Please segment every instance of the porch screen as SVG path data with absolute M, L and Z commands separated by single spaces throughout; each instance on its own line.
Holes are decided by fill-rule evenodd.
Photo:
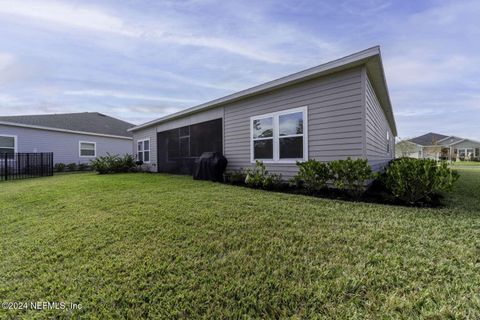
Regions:
M 213 120 L 157 133 L 158 157 L 158 172 L 164 172 L 182 174 L 192 174 L 194 166 L 195 160 L 199 158 L 203 152 L 223 152 L 223 139 L 222 118 Z

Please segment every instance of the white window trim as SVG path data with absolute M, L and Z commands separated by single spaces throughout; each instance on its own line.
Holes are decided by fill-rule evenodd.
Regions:
M 96 142 L 90 141 L 79 141 L 79 145 L 78 143 L 79 149 L 79 157 L 82 158 L 92 158 L 96 157 L 97 153 L 96 152 Z M 94 155 L 92 156 L 82 156 L 81 153 L 81 144 L 84 143 L 94 144 Z
M 259 115 L 250 117 L 250 157 L 251 163 L 256 163 L 256 160 L 262 161 L 264 163 L 289 164 L 294 164 L 298 161 L 308 161 L 308 106 L 304 106 L 298 108 L 288 109 L 277 112 Z M 303 115 L 303 158 L 293 159 L 280 159 L 279 156 L 279 127 L 279 116 L 287 114 L 296 113 L 301 111 Z M 273 117 L 273 159 L 258 159 L 254 159 L 254 154 L 253 121 L 260 119 L 268 118 Z M 302 135 L 298 134 L 299 135 L 291 135 L 287 137 L 302 136 Z M 254 140 L 263 140 L 261 138 Z M 263 138 L 265 140 L 272 138 Z
M 17 153 L 17 144 L 18 140 L 17 135 L 10 135 L 4 134 L 0 134 L 0 137 L 3 137 L 14 138 L 14 153 Z
M 142 157 L 144 160 L 144 152 L 147 151 L 149 152 L 149 161 L 147 161 L 141 160 L 144 161 L 142 162 L 147 164 L 150 163 L 151 155 L 151 147 L 150 138 L 146 138 L 144 139 L 140 139 L 136 141 L 136 155 L 138 159 L 138 153 L 141 152 L 142 152 Z M 149 142 L 149 148 L 148 150 L 144 150 L 144 142 L 147 141 Z M 142 151 L 138 150 L 138 143 L 142 142 Z

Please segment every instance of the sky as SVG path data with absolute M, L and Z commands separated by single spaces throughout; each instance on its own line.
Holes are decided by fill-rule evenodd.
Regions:
M 96 111 L 138 124 L 266 82 L 380 44 L 390 95 L 400 138 L 410 138 L 430 131 L 480 140 L 480 1 L 427 0 L 423 1 L 338 0 L 330 1 L 306 0 L 285 1 L 173 0 L 83 1 L 0 0 L 0 115 L 7 115 Z

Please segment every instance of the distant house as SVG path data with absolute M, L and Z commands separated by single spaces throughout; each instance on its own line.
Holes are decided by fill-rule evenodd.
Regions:
M 132 134 L 127 131 L 133 124 L 95 112 L 85 112 L 83 113 L 55 114 L 38 115 L 6 116 L 0 117 L 0 153 L 7 153 L 26 152 L 30 153 L 43 152 L 54 152 L 54 163 L 86 163 L 98 156 L 106 155 L 106 153 L 117 154 L 131 153 Z
M 374 170 L 381 170 L 394 156 L 394 138 L 397 134 L 395 123 L 382 63 L 379 46 L 369 49 L 232 94 L 129 129 L 134 135 L 134 150 L 138 159 L 144 161 L 144 166 L 151 171 L 190 174 L 195 161 L 204 152 L 222 152 L 228 160 L 227 172 L 255 166 L 255 160 L 262 160 L 270 172 L 281 173 L 285 179 L 294 176 L 298 169 L 296 162 L 314 159 L 325 162 L 349 157 L 367 159 Z
M 454 136 L 449 136 L 431 132 L 424 135 L 397 143 L 396 148 L 396 157 L 428 158 L 437 160 L 466 161 L 476 160 L 480 158 L 480 142 L 465 138 Z

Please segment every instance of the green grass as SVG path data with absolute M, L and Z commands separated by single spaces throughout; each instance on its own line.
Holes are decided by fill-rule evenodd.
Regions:
M 453 167 L 476 167 L 480 168 L 480 162 L 472 161 L 461 161 L 457 162 L 452 162 L 450 165 Z
M 460 169 L 461 178 L 453 194 L 444 200 L 449 206 L 438 209 L 398 207 L 328 200 L 288 194 L 274 193 L 206 182 L 192 181 L 189 177 L 149 174 L 96 175 L 88 173 L 1 183 L 0 201 L 1 225 L 0 296 L 2 301 L 62 301 L 82 304 L 82 310 L 0 310 L 0 318 L 83 317 L 87 319 L 124 318 L 269 318 L 381 319 L 403 318 L 457 319 L 480 318 L 480 168 Z

